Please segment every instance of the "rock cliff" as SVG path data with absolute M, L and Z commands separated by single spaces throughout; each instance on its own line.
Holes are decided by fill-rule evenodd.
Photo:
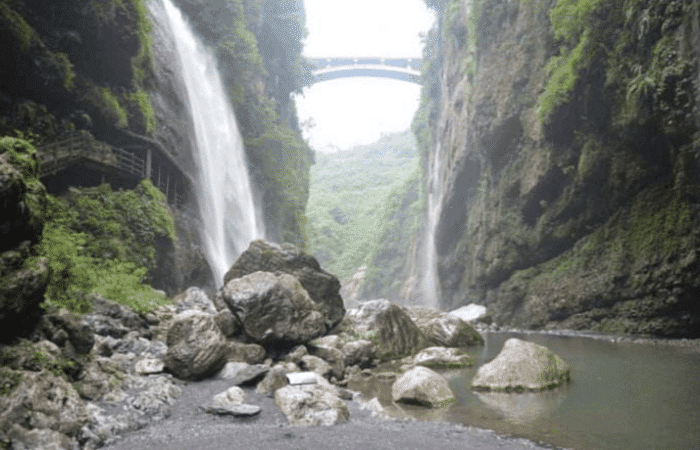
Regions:
M 424 169 L 438 165 L 441 206 L 435 236 L 442 306 L 447 309 L 474 301 L 491 307 L 498 324 L 537 329 L 566 328 L 673 336 L 699 337 L 700 308 L 699 291 L 700 151 L 700 8 L 696 2 L 666 0 L 616 2 L 564 0 L 536 1 L 495 0 L 427 1 L 439 14 L 438 24 L 428 37 L 425 53 L 423 108 L 412 124 L 425 150 Z

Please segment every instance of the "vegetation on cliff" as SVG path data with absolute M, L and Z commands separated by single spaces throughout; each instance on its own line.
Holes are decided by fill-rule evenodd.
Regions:
M 142 0 L 82 0 L 67 7 L 63 4 L 40 2 L 36 0 L 17 1 L 1 0 L 0 5 L 0 34 L 2 38 L 2 53 L 6 58 L 0 73 L 3 79 L 0 89 L 0 133 L 10 134 L 16 129 L 26 132 L 30 131 L 42 139 L 51 139 L 61 132 L 69 132 L 77 128 L 91 128 L 98 137 L 110 141 L 115 130 L 128 130 L 141 134 L 152 134 L 156 128 L 154 114 L 146 91 L 152 86 L 153 69 L 149 19 Z M 37 104 L 36 110 L 44 110 L 40 116 L 28 115 L 18 106 L 28 102 Z M 55 127 L 47 128 L 43 126 L 47 121 L 56 123 Z
M 165 300 L 165 296 L 155 291 L 146 284 L 148 271 L 156 268 L 156 244 L 167 239 L 172 243 L 175 239 L 174 225 L 163 194 L 152 185 L 149 180 L 144 180 L 135 190 L 114 191 L 106 184 L 95 188 L 73 189 L 64 197 L 49 196 L 47 220 L 39 253 L 47 258 L 52 272 L 46 295 L 48 300 L 76 312 L 86 312 L 90 310 L 89 294 L 99 294 L 113 301 L 130 306 L 138 311 L 150 310 Z
M 418 181 L 420 176 L 415 140 L 409 132 L 383 136 L 378 142 L 336 153 L 319 155 L 318 160 L 311 170 L 312 183 L 308 209 L 309 249 L 322 266 L 343 280 L 348 280 L 359 266 L 367 265 L 367 278 L 361 292 L 363 298 L 398 298 L 400 285 L 405 278 L 406 254 L 419 229 L 419 214 L 422 203 Z

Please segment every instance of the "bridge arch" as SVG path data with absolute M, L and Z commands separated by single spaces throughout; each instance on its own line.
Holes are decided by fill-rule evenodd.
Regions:
M 313 73 L 313 84 L 336 79 L 352 77 L 376 77 L 400 80 L 417 84 L 421 84 L 420 69 L 422 62 L 421 58 L 391 58 L 369 57 L 332 57 L 328 58 L 310 58 L 309 61 L 314 68 Z

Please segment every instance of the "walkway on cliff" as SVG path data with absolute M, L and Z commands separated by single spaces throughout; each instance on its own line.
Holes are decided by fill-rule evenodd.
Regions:
M 158 143 L 145 137 L 139 137 L 143 144 L 119 148 L 97 140 L 89 133 L 81 132 L 60 140 L 39 145 L 39 154 L 41 162 L 40 176 L 42 181 L 72 169 L 85 173 L 89 172 L 102 174 L 99 182 L 114 180 L 136 183 L 143 179 L 149 178 L 155 186 L 164 193 L 169 203 L 178 206 L 183 204 L 192 190 L 193 181 Z M 73 182 L 85 184 L 84 177 L 74 175 L 59 183 L 69 184 Z

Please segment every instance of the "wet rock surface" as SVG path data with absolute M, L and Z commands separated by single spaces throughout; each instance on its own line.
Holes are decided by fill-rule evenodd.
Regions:
M 417 351 L 427 346 L 427 340 L 424 334 L 413 321 L 404 308 L 382 299 L 365 302 L 359 308 L 348 310 L 344 319 L 338 328 L 342 331 L 357 338 L 372 341 L 375 345 L 377 357 L 384 360 L 394 359 L 402 357 Z
M 511 338 L 506 341 L 500 353 L 490 362 L 480 367 L 472 381 L 472 388 L 479 390 L 508 391 L 539 391 L 554 388 L 568 382 L 570 377 L 569 366 L 565 361 L 546 347 L 519 339 Z
M 399 402 L 412 403 L 424 406 L 433 407 L 438 407 L 445 406 L 455 401 L 455 396 L 450 388 L 446 379 L 436 372 L 425 367 L 418 366 L 408 371 L 395 381 L 392 387 L 392 399 Z
M 326 322 L 318 306 L 296 278 L 287 274 L 276 275 L 272 273 L 259 271 L 230 281 L 222 288 L 222 298 L 242 325 L 243 332 L 254 342 L 267 345 L 277 342 L 303 343 L 322 335 L 326 330 Z

